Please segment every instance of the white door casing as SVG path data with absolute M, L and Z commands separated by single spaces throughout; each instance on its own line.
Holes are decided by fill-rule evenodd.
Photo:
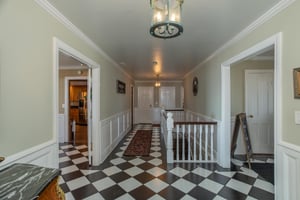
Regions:
M 274 152 L 274 93 L 274 70 L 245 70 L 245 110 L 247 115 L 252 117 L 247 118 L 248 122 L 249 132 L 253 153 L 260 153 L 273 154 Z

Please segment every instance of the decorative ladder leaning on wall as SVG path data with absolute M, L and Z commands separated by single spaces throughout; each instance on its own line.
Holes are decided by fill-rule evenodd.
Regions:
M 167 151 L 167 163 L 182 162 L 216 162 L 217 133 L 217 122 L 211 121 L 201 121 L 198 117 L 197 121 L 186 121 L 185 113 L 184 110 L 161 110 L 161 131 L 164 137 L 165 142 Z

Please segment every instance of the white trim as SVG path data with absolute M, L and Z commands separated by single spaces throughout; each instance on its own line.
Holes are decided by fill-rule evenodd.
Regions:
M 184 79 L 188 76 L 193 73 L 199 68 L 209 61 L 218 54 L 237 43 L 248 35 L 255 30 L 268 21 L 273 17 L 278 14 L 289 6 L 294 2 L 297 0 L 282 0 L 279 2 L 261 16 L 244 29 L 234 37 L 218 49 L 215 51 L 203 61 L 199 64 L 196 66 L 184 76 Z
M 98 46 L 87 36 L 78 28 L 70 21 L 60 12 L 50 3 L 46 0 L 35 0 L 35 2 L 39 5 L 46 11 L 62 24 L 68 29 L 84 41 L 91 47 L 99 53 L 106 59 L 112 63 L 115 67 L 121 71 L 127 76 L 131 79 L 131 75 L 130 75 L 122 68 L 109 56 Z
M 100 65 L 94 61 L 84 55 L 75 49 L 58 39 L 54 37 L 53 40 L 53 103 L 53 116 L 54 137 L 56 142 L 58 135 L 57 121 L 56 117 L 59 112 L 58 105 L 59 107 L 58 97 L 58 93 L 59 89 L 58 84 L 59 75 L 58 77 L 59 65 L 59 51 L 63 52 L 68 55 L 70 55 L 90 67 L 92 70 L 93 77 L 92 78 L 92 95 L 93 93 L 92 100 L 92 132 L 91 137 L 92 135 L 92 140 L 96 143 L 99 139 L 99 130 L 98 123 L 100 120 Z M 97 162 L 100 158 L 100 152 L 96 150 L 100 148 L 96 146 L 92 152 L 93 164 L 97 165 Z
M 274 167 L 276 171 L 276 167 L 280 170 L 280 174 L 279 172 L 276 177 L 278 181 L 277 180 L 276 193 L 275 198 L 279 200 L 284 199 L 295 200 L 299 200 L 300 198 L 300 190 L 299 192 L 300 184 L 300 170 L 299 172 L 300 166 L 300 147 L 292 144 L 287 143 L 283 143 L 283 145 L 278 145 L 278 165 Z
M 231 116 L 230 115 L 231 108 L 230 95 L 231 95 L 230 88 L 230 65 L 239 61 L 257 52 L 265 49 L 269 47 L 274 46 L 274 51 L 275 55 L 274 60 L 274 158 L 276 162 L 275 165 L 275 187 L 277 182 L 277 178 L 282 171 L 277 170 L 276 165 L 280 162 L 277 158 L 278 154 L 278 141 L 281 141 L 282 133 L 282 97 L 281 78 L 282 74 L 281 70 L 282 66 L 281 61 L 281 56 L 282 42 L 281 44 L 282 37 L 282 33 L 278 33 L 263 41 L 240 53 L 221 64 L 221 78 L 222 76 L 221 85 L 222 95 L 221 99 L 222 121 L 223 126 L 221 130 L 223 132 L 220 134 L 229 140 L 230 136 L 231 136 L 230 123 Z M 230 161 L 230 143 L 228 143 L 227 146 L 223 146 L 221 150 L 222 153 L 225 158 L 224 163 L 220 163 L 222 167 Z M 274 192 L 278 191 L 277 187 Z
M 15 163 L 27 163 L 34 164 L 45 167 L 54 168 L 58 168 L 58 148 L 57 144 L 55 140 L 51 140 L 46 142 L 30 148 L 12 155 L 7 157 L 6 157 L 4 161 L 0 163 L 0 170 L 5 168 Z
M 69 140 L 69 121 L 69 81 L 72 80 L 88 80 L 88 77 L 86 76 L 73 76 L 75 77 L 70 76 L 66 76 L 65 78 L 64 76 L 64 100 L 65 98 L 64 105 L 65 103 L 64 114 L 65 121 L 64 126 L 64 142 L 68 142 Z

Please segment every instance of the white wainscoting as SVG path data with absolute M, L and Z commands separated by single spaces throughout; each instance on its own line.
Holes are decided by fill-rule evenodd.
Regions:
M 58 127 L 58 133 L 59 131 L 58 135 L 59 143 L 64 143 L 65 141 L 65 118 L 64 114 L 59 114 L 57 115 Z
M 25 150 L 10 156 L 6 157 L 4 161 L 0 163 L 0 170 L 5 168 L 15 163 L 26 163 L 33 164 L 45 167 L 54 168 L 58 168 L 58 147 L 57 143 L 53 140 L 49 141 L 41 144 Z
M 278 146 L 277 151 L 278 155 L 276 165 L 277 163 L 277 172 L 275 176 L 276 192 L 276 200 L 300 200 L 300 189 L 299 191 L 300 185 L 300 146 L 298 146 L 284 142 L 281 142 Z
M 100 132 L 101 132 L 99 140 L 100 140 L 100 162 L 102 163 L 106 158 L 112 151 L 123 138 L 130 130 L 131 128 L 130 126 L 131 122 L 130 111 L 128 110 L 129 111 L 122 112 L 100 121 Z

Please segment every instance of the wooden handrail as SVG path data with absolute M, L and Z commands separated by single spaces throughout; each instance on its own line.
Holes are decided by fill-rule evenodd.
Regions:
M 212 122 L 200 121 L 195 122 L 193 121 L 187 121 L 185 122 L 174 122 L 174 125 L 183 125 L 194 124 L 209 125 L 215 125 L 218 123 L 213 121 Z
M 168 112 L 179 111 L 183 112 L 185 110 L 183 109 L 167 109 L 164 111 Z

